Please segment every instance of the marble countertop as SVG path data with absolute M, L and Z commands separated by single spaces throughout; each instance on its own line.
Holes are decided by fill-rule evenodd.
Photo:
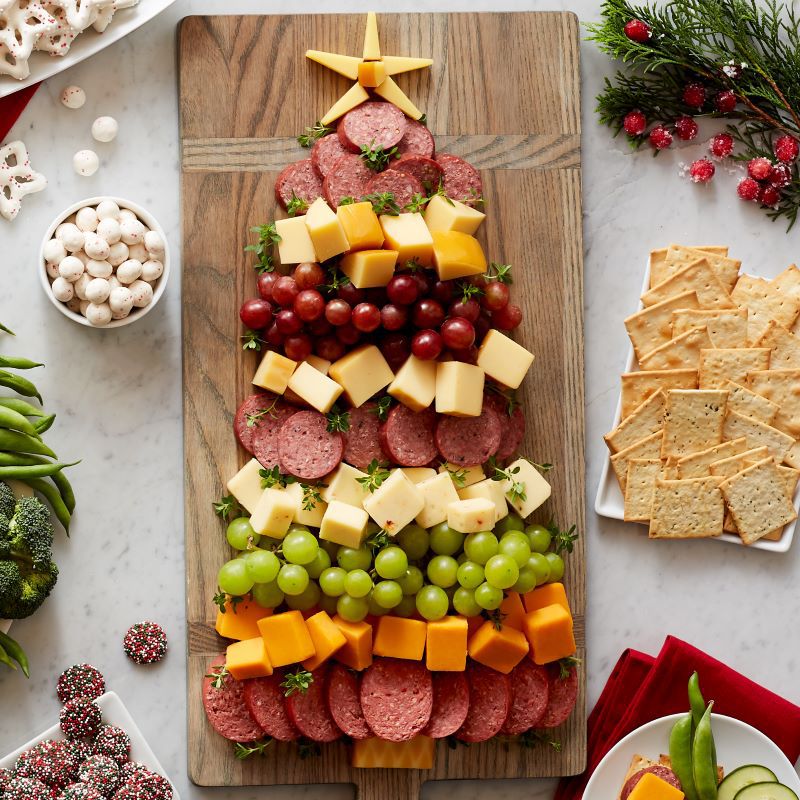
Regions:
M 53 683 L 62 668 L 86 660 L 100 667 L 128 707 L 184 798 L 351 798 L 352 787 L 203 790 L 191 785 L 186 775 L 180 332 L 180 282 L 177 268 L 162 303 L 137 325 L 112 331 L 86 330 L 57 313 L 40 289 L 35 264 L 40 239 L 52 218 L 71 202 L 97 194 L 115 194 L 143 204 L 163 223 L 177 259 L 179 252 L 179 162 L 175 52 L 176 24 L 185 14 L 291 11 L 298 7 L 287 0 L 260 5 L 246 0 L 178 0 L 168 11 L 113 47 L 44 84 L 10 135 L 27 143 L 34 166 L 50 179 L 46 192 L 28 198 L 17 221 L 0 224 L 0 260 L 5 277 L 0 292 L 0 318 L 19 333 L 16 340 L 3 339 L 2 350 L 31 356 L 48 364 L 37 378 L 47 403 L 59 416 L 47 440 L 63 457 L 84 459 L 71 472 L 79 502 L 71 540 L 58 537 L 57 556 L 63 575 L 55 598 L 30 619 L 14 626 L 13 633 L 27 648 L 35 667 L 31 681 L 0 671 L 0 753 L 7 752 L 54 722 L 58 709 Z M 628 646 L 655 653 L 669 632 L 690 641 L 796 703 L 800 701 L 800 653 L 785 624 L 800 615 L 800 545 L 784 555 L 750 551 L 713 542 L 648 542 L 640 527 L 597 518 L 591 508 L 606 449 L 601 437 L 612 421 L 628 344 L 622 321 L 636 306 L 648 250 L 672 242 L 726 244 L 747 269 L 770 277 L 797 258 L 798 238 L 736 198 L 731 175 L 706 187 L 696 187 L 679 178 L 680 164 L 700 155 L 702 143 L 652 158 L 648 152 L 635 154 L 597 125 L 592 106 L 610 62 L 583 42 L 584 211 L 586 328 L 587 497 L 589 704 L 595 702 L 620 652 Z M 128 626 L 147 617 L 164 624 L 173 647 L 162 665 L 135 667 L 122 654 L 121 639 Z M 552 780 L 429 785 L 426 798 L 549 798 Z M 585 21 L 597 18 L 599 4 L 585 0 L 545 2 L 433 0 L 424 10 L 573 9 Z M 88 132 L 94 117 L 109 114 L 120 120 L 120 136 L 114 144 L 96 145 Z M 72 153 L 94 144 L 102 162 L 93 178 L 78 177 L 71 168 Z M 366 11 L 375 5 L 361 0 L 308 0 L 302 11 Z M 68 111 L 57 101 L 61 89 L 72 82 L 85 88 L 89 99 L 83 111 Z M 420 0 L 394 0 L 392 11 L 421 10 Z

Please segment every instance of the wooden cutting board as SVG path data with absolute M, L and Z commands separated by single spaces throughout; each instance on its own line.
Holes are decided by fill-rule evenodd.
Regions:
M 285 164 L 308 156 L 294 139 L 342 94 L 349 82 L 304 59 L 306 48 L 360 54 L 365 15 L 187 17 L 179 31 L 183 236 L 183 353 L 188 650 L 189 768 L 191 778 L 201 786 L 352 782 L 363 800 L 416 798 L 424 781 L 463 778 L 512 778 L 569 775 L 582 772 L 586 761 L 585 674 L 582 667 L 579 703 L 568 724 L 552 732 L 561 743 L 560 752 L 545 743 L 527 749 L 504 740 L 452 749 L 440 742 L 433 771 L 351 769 L 345 744 L 324 747 L 322 754 L 301 760 L 294 745 L 272 745 L 265 756 L 237 762 L 228 743 L 211 731 L 201 706 L 201 683 L 210 661 L 225 645 L 213 629 L 217 569 L 230 555 L 221 523 L 212 513 L 211 502 L 224 493 L 224 483 L 246 459 L 233 438 L 232 418 L 239 401 L 250 392 L 258 356 L 240 349 L 238 309 L 242 299 L 255 294 L 255 275 L 243 247 L 251 238 L 249 227 L 275 218 L 274 179 Z M 526 314 L 517 338 L 537 356 L 522 393 L 528 429 L 523 454 L 556 466 L 549 476 L 554 490 L 544 514 L 584 532 L 584 409 L 579 64 L 579 25 L 569 13 L 379 14 L 383 53 L 434 57 L 434 68 L 400 76 L 399 84 L 426 114 L 440 150 L 462 155 L 482 170 L 487 218 L 480 235 L 490 259 L 514 264 L 514 296 Z M 580 659 L 584 659 L 585 561 L 581 540 L 568 560 L 566 581 L 574 614 Z

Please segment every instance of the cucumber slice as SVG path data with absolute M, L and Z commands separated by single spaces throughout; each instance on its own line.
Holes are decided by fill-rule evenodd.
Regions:
M 724 778 L 718 788 L 718 800 L 733 800 L 741 789 L 753 784 L 764 783 L 777 783 L 777 778 L 773 772 L 767 768 L 760 765 L 752 764 L 737 768 Z
M 779 783 L 773 782 L 764 782 L 749 785 L 741 789 L 735 796 L 736 800 L 798 800 L 797 794 L 787 787 Z

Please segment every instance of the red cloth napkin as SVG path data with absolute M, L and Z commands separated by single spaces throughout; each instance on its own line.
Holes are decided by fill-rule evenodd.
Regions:
M 0 143 L 2 143 L 5 137 L 20 115 L 36 91 L 39 84 L 35 84 L 4 98 L 0 99 Z
M 588 718 L 588 769 L 581 775 L 561 780 L 555 796 L 556 800 L 579 800 L 592 773 L 606 754 L 621 738 L 642 725 L 657 718 L 688 710 L 687 683 L 692 672 L 698 670 L 701 688 L 706 700 L 715 700 L 714 711 L 739 719 L 760 730 L 779 746 L 793 764 L 800 756 L 800 707 L 778 696 L 689 644 L 668 636 L 657 658 L 632 650 L 626 650 L 619 659 L 595 707 Z

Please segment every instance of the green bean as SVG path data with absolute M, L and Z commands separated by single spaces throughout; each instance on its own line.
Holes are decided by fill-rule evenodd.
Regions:
M 69 480 L 61 471 L 59 471 L 50 476 L 57 488 L 66 507 L 71 515 L 74 511 L 76 503 L 73 490 Z
M 24 416 L 41 417 L 46 417 L 46 412 L 18 398 L 4 397 L 0 397 L 0 406 L 6 407 L 16 411 Z
M 687 800 L 699 800 L 694 782 L 692 762 L 692 749 L 693 719 L 692 714 L 689 713 L 676 722 L 671 731 L 669 741 L 669 751 L 672 769 L 680 782 Z
M 0 324 L 0 331 L 2 331 L 12 336 L 16 336 L 16 335 L 13 330 L 12 330 L 6 326 L 1 323 Z
M 24 433 L 36 439 L 40 439 L 39 433 L 32 423 L 24 416 L 16 411 L 6 407 L 0 406 L 0 428 L 10 429 Z
M 22 433 L 5 429 L 0 429 L 0 449 L 8 451 L 12 451 L 26 453 L 31 453 L 56 458 L 56 454 L 45 444 L 40 440 Z
M 0 355 L 0 367 L 4 368 L 19 369 L 29 369 L 44 366 L 42 363 L 33 361 L 27 358 L 6 356 Z
M 3 632 L 0 632 L 0 645 L 20 666 L 24 675 L 28 678 L 30 677 L 30 668 L 29 661 L 26 654 L 18 642 Z
M 13 390 L 19 394 L 28 397 L 34 397 L 42 403 L 42 398 L 34 384 L 27 379 L 20 376 L 15 375 L 4 370 L 0 370 L 0 386 L 4 386 Z
M 11 659 L 4 648 L 0 644 L 0 664 L 4 664 L 13 670 L 17 670 L 17 665 Z
M 47 464 L 24 466 L 0 466 L 0 480 L 12 479 L 23 480 L 28 478 L 47 477 L 53 476 L 61 470 L 67 467 L 72 466 L 81 462 L 62 463 L 64 462 L 48 462 Z
M 0 467 L 21 467 L 46 466 L 53 463 L 40 456 L 16 453 L 8 453 L 0 451 Z M 58 489 L 65 504 L 71 515 L 75 507 L 75 498 L 70 482 L 60 469 L 49 474 Z M 81 462 L 74 462 L 63 466 L 71 466 Z
M 41 434 L 49 430 L 56 418 L 56 414 L 52 414 L 44 416 L 32 424 L 38 434 Z
M 56 487 L 39 478 L 24 478 L 20 480 L 44 496 L 52 508 L 55 515 L 64 528 L 68 537 L 71 518 L 71 515 L 59 492 Z
M 699 800 L 717 800 L 717 770 L 715 761 L 713 757 L 714 741 L 711 720 L 713 701 L 709 704 L 696 728 L 692 748 L 692 761 L 694 782 Z
M 0 451 L 0 467 L 32 466 L 53 463 L 43 457 L 29 454 L 5 452 Z

